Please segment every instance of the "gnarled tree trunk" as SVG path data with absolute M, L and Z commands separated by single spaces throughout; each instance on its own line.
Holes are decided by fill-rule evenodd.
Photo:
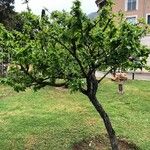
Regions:
M 95 72 L 94 72 L 90 74 L 89 75 L 87 79 L 87 95 L 93 105 L 99 114 L 101 118 L 102 118 L 108 134 L 110 141 L 112 150 L 118 150 L 118 144 L 114 129 L 113 128 L 110 120 L 109 117 L 105 111 L 100 103 L 97 99 L 96 95 L 98 87 L 98 81 L 95 76 Z
M 112 149 L 113 150 L 118 150 L 118 144 L 114 129 L 113 128 L 109 118 L 107 114 L 100 103 L 99 102 L 96 97 L 97 96 L 89 96 L 89 98 L 95 108 L 103 120 L 108 134 L 110 141 Z

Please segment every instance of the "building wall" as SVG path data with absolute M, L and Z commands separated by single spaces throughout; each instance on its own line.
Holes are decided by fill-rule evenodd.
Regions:
M 126 0 L 114 0 L 115 6 L 114 4 L 113 11 L 114 12 L 122 11 L 125 15 L 125 17 L 133 16 L 137 16 L 137 19 L 142 18 L 146 19 L 148 13 L 150 16 L 150 0 L 138 0 L 138 9 L 133 11 L 126 11 L 126 5 L 125 7 L 126 3 L 125 5 Z M 141 42 L 142 44 L 147 46 L 150 47 L 150 35 L 148 35 L 144 37 L 141 40 Z M 150 66 L 150 57 L 149 55 L 148 62 L 147 64 Z
M 147 14 L 149 13 L 150 15 L 150 0 L 137 0 L 138 2 L 138 10 L 130 11 L 126 11 L 125 8 L 126 7 L 125 4 L 126 0 L 114 0 L 115 6 L 114 4 L 113 11 L 116 12 L 117 12 L 121 10 L 123 11 L 126 17 L 129 16 L 137 16 L 137 18 L 142 18 L 140 17 L 145 18 L 146 18 L 146 14 Z
M 123 11 L 126 17 L 131 16 L 137 16 L 137 18 L 141 18 L 141 17 L 146 19 L 146 14 L 150 14 L 150 0 L 137 0 L 138 4 L 138 10 L 132 11 L 127 11 L 125 10 L 126 4 L 125 4 L 127 0 L 114 0 L 115 6 L 114 4 L 113 11 L 116 12 L 117 12 L 121 10 Z M 108 1 L 106 0 L 97 0 L 95 1 L 97 5 L 100 5 L 98 4 L 105 2 L 103 1 Z M 101 8 L 101 6 L 98 6 L 99 7 Z
M 113 12 L 117 12 L 122 11 L 124 13 L 125 17 L 135 16 L 138 18 L 136 19 L 142 18 L 146 19 L 148 13 L 150 16 L 150 0 L 138 0 L 138 9 L 133 11 L 126 11 L 126 0 L 114 0 L 114 4 L 115 4 L 113 7 Z M 148 35 L 146 36 L 141 39 L 141 43 L 144 45 L 148 46 L 150 49 L 150 35 Z M 96 2 L 97 4 L 102 1 L 108 1 L 106 0 L 96 0 Z M 147 64 L 150 66 L 150 56 L 149 56 Z
M 150 35 L 148 35 L 146 36 L 141 39 L 141 43 L 144 45 L 149 47 L 150 49 Z M 150 66 L 150 55 L 149 58 L 147 60 L 147 65 Z

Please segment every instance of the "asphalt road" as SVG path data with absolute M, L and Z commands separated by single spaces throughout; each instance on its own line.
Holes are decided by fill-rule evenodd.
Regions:
M 150 82 L 150 72 L 135 72 L 134 77 L 135 80 L 149 80 Z M 103 72 L 97 71 L 96 74 L 97 79 L 98 78 L 102 77 L 105 73 Z M 128 79 L 132 79 L 132 72 L 128 72 L 127 75 Z M 111 78 L 112 76 L 113 75 L 109 74 L 105 77 Z

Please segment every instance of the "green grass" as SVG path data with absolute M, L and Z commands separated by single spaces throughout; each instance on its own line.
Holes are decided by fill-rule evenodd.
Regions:
M 89 137 L 93 137 L 97 135 L 105 134 L 105 129 L 103 123 L 86 97 L 79 93 L 70 94 L 67 90 L 53 88 L 51 87 L 47 87 L 37 92 L 34 92 L 29 89 L 25 92 L 17 93 L 13 91 L 10 87 L 0 85 L 0 150 L 37 150 L 71 150 L 72 144 Z M 105 80 L 102 84 L 97 95 L 99 99 L 110 116 L 114 127 L 118 136 L 126 139 L 137 144 L 142 150 L 150 150 L 150 82 L 146 81 L 128 81 L 125 85 L 125 94 L 121 95 L 117 94 L 117 85 L 109 80 Z

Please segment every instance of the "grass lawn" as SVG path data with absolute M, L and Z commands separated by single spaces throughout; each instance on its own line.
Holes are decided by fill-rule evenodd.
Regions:
M 70 94 L 67 90 L 47 87 L 37 92 L 34 92 L 29 89 L 25 92 L 16 93 L 9 87 L 0 85 L 0 150 L 63 150 L 71 150 L 74 143 L 78 142 L 85 138 L 92 137 L 106 133 L 102 120 L 100 122 L 99 117 L 86 97 L 79 93 Z M 126 93 L 120 96 L 117 92 L 117 85 L 109 80 L 104 80 L 98 92 L 97 96 L 110 116 L 115 130 L 116 130 L 117 136 L 125 138 L 130 141 L 133 142 L 143 150 L 150 150 L 150 82 L 146 81 L 126 81 L 125 88 Z

